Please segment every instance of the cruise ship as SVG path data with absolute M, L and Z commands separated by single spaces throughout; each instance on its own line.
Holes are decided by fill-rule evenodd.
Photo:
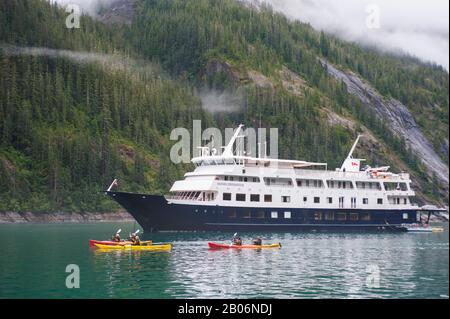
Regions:
M 225 231 L 230 232 L 301 231 L 402 231 L 410 224 L 418 223 L 418 212 L 425 210 L 412 202 L 416 192 L 411 188 L 410 174 L 403 172 L 396 174 L 389 171 L 389 166 L 373 168 L 369 166 L 361 167 L 364 160 L 352 157 L 360 136 L 356 140 L 340 168 L 329 170 L 327 164 L 293 160 L 272 159 L 261 153 L 256 157 L 246 156 L 245 152 L 237 150 L 236 144 L 242 137 L 243 125 L 240 125 L 220 155 L 211 147 L 200 147 L 201 154 L 191 160 L 195 167 L 194 171 L 186 173 L 183 180 L 176 181 L 167 196 L 112 191 L 118 180 L 115 180 L 105 192 L 129 212 L 143 228 L 145 232 L 166 231 Z

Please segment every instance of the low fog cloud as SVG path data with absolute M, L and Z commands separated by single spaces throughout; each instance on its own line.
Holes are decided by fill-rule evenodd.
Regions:
M 52 3 L 56 3 L 64 7 L 68 5 L 72 5 L 74 4 L 79 6 L 82 10 L 82 12 L 88 14 L 92 16 L 96 16 L 99 10 L 110 5 L 119 0 L 47 0 Z
M 22 47 L 1 43 L 0 44 L 0 52 L 5 55 L 10 56 L 29 56 L 57 58 L 63 58 L 82 64 L 92 63 L 98 65 L 107 70 L 114 71 L 125 71 L 132 75 L 150 75 L 161 74 L 160 66 L 147 62 L 149 61 L 135 59 L 119 54 L 108 54 L 57 49 L 53 49 L 42 47 Z
M 449 69 L 449 0 L 338 0 L 261 0 L 265 2 L 271 4 L 274 10 L 281 12 L 290 18 L 309 23 L 316 29 L 331 33 L 349 41 L 354 41 L 368 45 L 375 46 L 382 50 L 397 53 L 408 53 L 426 61 L 434 62 Z M 380 29 L 371 29 L 367 27 L 366 22 L 370 12 L 365 11 L 372 5 L 378 6 L 380 14 Z
M 235 92 L 220 91 L 207 89 L 202 89 L 198 94 L 201 99 L 202 103 L 202 108 L 207 111 L 211 113 L 229 113 L 238 111 L 241 107 L 243 98 L 241 93 Z

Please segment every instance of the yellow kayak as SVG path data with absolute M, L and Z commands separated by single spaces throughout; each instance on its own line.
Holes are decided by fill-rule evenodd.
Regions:
M 136 250 L 157 251 L 170 251 L 173 245 L 169 244 L 165 244 L 147 245 L 107 245 L 99 244 L 95 243 L 95 246 L 100 249 L 109 250 Z

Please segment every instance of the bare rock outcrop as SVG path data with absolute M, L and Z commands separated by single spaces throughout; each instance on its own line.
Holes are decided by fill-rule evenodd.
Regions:
M 320 60 L 323 66 L 326 67 L 328 73 L 337 79 L 345 83 L 348 92 L 353 95 L 357 96 L 360 101 L 367 107 L 373 110 L 378 117 L 388 123 L 393 132 L 404 139 L 410 149 L 417 155 L 427 168 L 430 176 L 436 175 L 448 188 L 449 178 L 449 171 L 448 167 L 442 160 L 434 149 L 432 144 L 425 136 L 406 106 L 396 99 L 390 98 L 385 98 L 370 85 L 364 82 L 355 74 L 351 72 L 345 72 L 340 70 L 321 58 Z

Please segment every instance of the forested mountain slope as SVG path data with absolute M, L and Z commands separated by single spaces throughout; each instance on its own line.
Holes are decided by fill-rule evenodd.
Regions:
M 83 16 L 80 29 L 65 29 L 66 12 L 42 0 L 8 0 L 0 2 L 0 211 L 104 211 L 118 208 L 99 193 L 115 178 L 120 178 L 122 190 L 163 193 L 189 167 L 170 164 L 170 131 L 176 127 L 192 127 L 192 119 L 201 119 L 203 126 L 233 127 L 242 122 L 251 127 L 279 127 L 280 157 L 329 162 L 331 168 L 340 165 L 357 133 L 367 134 L 358 153 L 372 164 L 391 164 L 394 169 L 411 171 L 421 200 L 444 201 L 448 199 L 448 183 L 431 173 L 397 133 L 347 90 L 345 83 L 330 75 L 318 59 L 325 59 L 343 70 L 351 71 L 375 87 L 381 95 L 399 100 L 409 109 L 418 127 L 448 171 L 448 73 L 440 67 L 424 64 L 417 60 L 380 54 L 317 32 L 307 25 L 291 21 L 263 6 L 254 7 L 232 0 L 120 0 L 121 11 L 106 7 L 98 20 Z M 212 113 L 204 99 L 205 92 L 220 92 L 234 97 L 235 108 Z M 118 56 L 132 66 L 123 68 L 111 68 L 97 60 L 115 60 Z M 98 59 L 85 59 L 86 53 L 98 54 Z M 38 54 L 23 47 L 40 47 Z M 70 54 L 54 54 L 59 49 L 66 49 Z M 146 67 L 133 65 L 133 61 L 141 61 Z

